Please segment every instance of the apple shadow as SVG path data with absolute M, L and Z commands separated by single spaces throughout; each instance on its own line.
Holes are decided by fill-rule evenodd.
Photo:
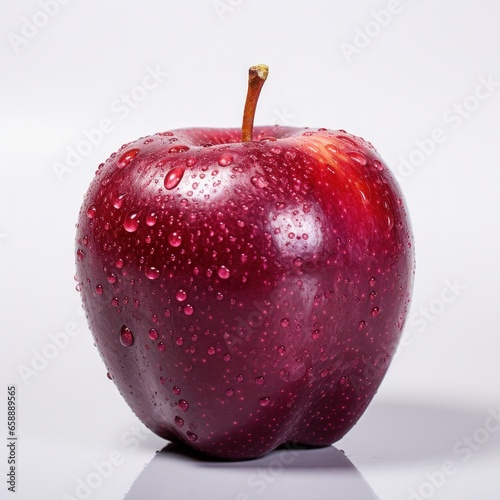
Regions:
M 384 465 L 421 462 L 431 459 L 449 459 L 453 457 L 453 448 L 456 443 L 483 425 L 489 414 L 489 407 L 474 408 L 469 405 L 463 407 L 445 406 L 386 400 L 377 401 L 376 397 L 356 426 L 340 441 L 335 445 L 344 450 L 348 457 L 358 466 L 367 464 L 374 465 L 379 463 Z M 483 448 L 498 447 L 500 443 L 500 436 L 492 435 L 488 443 Z
M 379 500 L 363 477 L 342 452 L 333 446 L 311 449 L 288 448 L 282 447 L 258 459 L 232 462 L 213 460 L 200 457 L 181 445 L 171 443 L 164 447 L 146 466 L 134 483 L 124 500 L 188 500 L 248 500 L 252 499 L 273 500 L 284 498 L 300 500 L 344 499 L 357 500 Z

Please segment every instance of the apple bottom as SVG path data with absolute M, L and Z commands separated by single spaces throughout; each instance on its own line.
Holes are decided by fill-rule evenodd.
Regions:
M 241 333 L 227 336 L 224 341 L 217 343 L 213 337 L 204 333 L 213 329 L 212 321 L 198 322 L 196 328 L 173 314 L 169 319 L 175 327 L 162 342 L 137 339 L 131 347 L 121 346 L 118 335 L 110 335 L 105 341 L 96 339 L 96 343 L 116 385 L 139 419 L 156 434 L 170 441 L 182 443 L 205 455 L 234 460 L 260 457 L 281 445 L 318 447 L 330 445 L 342 438 L 358 420 L 373 397 L 386 371 L 397 340 L 392 334 L 380 339 L 375 348 L 365 340 L 373 335 L 375 326 L 386 332 L 385 324 L 394 322 L 393 314 L 400 314 L 399 310 L 387 311 L 386 317 L 368 322 L 367 331 L 351 332 L 351 315 L 343 308 L 335 307 L 336 294 L 323 293 L 323 313 L 331 315 L 321 332 L 314 330 L 316 314 L 307 315 L 297 307 L 302 297 L 290 302 L 287 314 L 292 324 L 301 324 L 307 335 L 290 333 L 290 324 L 283 328 L 278 318 L 269 324 L 269 331 L 281 332 L 266 340 L 260 329 L 247 328 L 244 332 L 238 321 L 231 323 L 227 319 L 223 329 Z M 137 310 L 136 315 L 125 315 L 125 320 L 131 331 L 140 332 L 146 320 Z M 97 331 L 119 332 L 123 324 L 115 319 L 99 325 Z M 215 301 L 209 304 L 215 318 L 225 316 L 222 306 Z M 103 312 L 94 316 L 101 322 L 112 316 Z M 177 332 L 188 332 L 191 328 L 190 336 L 181 337 Z M 305 295 L 311 295 L 310 290 L 304 290 Z M 246 315 L 252 318 L 252 310 Z
M 276 396 L 272 407 L 255 409 L 246 415 L 247 421 L 238 421 L 232 413 L 233 409 L 228 408 L 227 412 L 222 411 L 212 415 L 211 422 L 206 422 L 207 416 L 202 413 L 198 423 L 191 423 L 198 419 L 184 418 L 182 411 L 172 412 L 170 419 L 176 423 L 175 427 L 165 424 L 169 419 L 163 414 L 156 420 L 151 416 L 155 412 L 150 408 L 144 409 L 135 405 L 128 399 L 133 410 L 149 429 L 158 435 L 170 441 L 189 445 L 192 449 L 204 455 L 230 460 L 252 459 L 262 456 L 280 446 L 313 448 L 331 445 L 341 439 L 357 422 L 372 399 L 372 395 L 359 395 L 353 386 L 346 382 L 344 388 L 333 397 L 331 388 L 318 386 L 316 390 L 293 398 Z M 306 380 L 300 379 L 281 392 L 300 394 L 311 381 L 308 376 Z M 377 381 L 372 381 L 365 386 L 369 390 Z M 351 379 L 361 379 L 361 375 L 352 374 Z M 204 424 L 212 430 L 204 433 Z M 356 401 L 353 406 L 349 401 Z

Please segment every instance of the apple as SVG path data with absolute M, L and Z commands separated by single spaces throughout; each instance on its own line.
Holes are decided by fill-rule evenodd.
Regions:
M 169 441 L 185 443 L 202 454 L 228 459 L 256 458 L 288 442 L 313 447 L 329 445 L 342 438 L 363 414 L 383 379 L 402 332 L 410 302 L 414 272 L 413 236 L 403 195 L 391 173 L 371 144 L 344 131 L 276 126 L 253 127 L 256 102 L 267 73 L 267 66 L 252 66 L 242 128 L 215 129 L 199 128 L 175 130 L 144 137 L 125 145 L 100 166 L 84 198 L 77 223 L 76 252 L 77 281 L 90 329 L 110 376 L 133 411 L 148 428 Z

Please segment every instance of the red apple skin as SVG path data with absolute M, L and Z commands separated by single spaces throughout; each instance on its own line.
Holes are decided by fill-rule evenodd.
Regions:
M 77 225 L 76 258 L 78 284 L 91 331 L 112 380 L 139 419 L 155 433 L 168 440 L 182 442 L 204 454 L 226 459 L 246 459 L 260 456 L 287 442 L 316 447 L 332 444 L 344 436 L 359 419 L 379 387 L 397 345 L 409 307 L 414 271 L 413 236 L 403 196 L 394 178 L 370 143 L 345 132 L 275 126 L 254 128 L 254 141 L 240 143 L 240 129 L 184 129 L 149 136 L 128 144 L 99 167 L 84 200 Z

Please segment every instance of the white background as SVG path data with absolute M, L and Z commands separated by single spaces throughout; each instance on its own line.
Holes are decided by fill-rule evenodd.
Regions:
M 108 378 L 80 311 L 74 276 L 74 227 L 82 198 L 98 164 L 126 142 L 152 133 L 185 126 L 239 126 L 249 65 L 264 62 L 271 70 L 259 104 L 256 122 L 343 129 L 372 141 L 400 181 L 410 209 L 416 241 L 417 269 L 413 303 L 404 343 L 370 409 L 337 448 L 342 449 L 381 500 L 420 498 L 498 500 L 500 488 L 500 432 L 490 416 L 500 412 L 500 337 L 499 202 L 500 168 L 497 151 L 500 140 L 499 4 L 494 0 L 424 0 L 416 1 L 260 0 L 122 1 L 72 0 L 45 0 L 51 16 L 44 14 L 41 1 L 4 2 L 0 19 L 1 92 L 0 97 L 0 255 L 2 348 L 0 352 L 0 478 L 7 471 L 6 424 L 7 385 L 18 386 L 18 494 L 14 497 L 1 479 L 0 498 L 84 498 L 77 481 L 96 477 L 94 464 L 116 458 L 112 472 L 88 492 L 88 498 L 112 500 L 123 498 L 145 466 L 166 443 L 142 428 Z M 143 498 L 238 498 L 218 489 L 232 471 L 199 474 L 191 461 L 173 461 L 174 467 L 166 467 L 162 495 L 143 494 Z M 269 469 L 265 484 L 283 498 L 352 498 L 340 493 L 333 476 L 311 467 L 298 473 L 310 494 L 298 496 L 296 484 L 280 468 Z M 250 465 L 241 477 L 240 492 L 250 498 L 266 497 L 248 480 L 255 471 Z M 85 132 L 95 129 L 108 119 L 108 132 L 85 151 Z M 61 173 L 69 148 L 84 148 L 86 156 Z M 156 88 L 144 92 L 137 88 L 152 68 L 159 74 Z M 208 483 L 200 497 L 188 493 L 199 476 Z M 67 342 L 54 352 L 53 337 L 57 334 Z M 125 105 L 123 94 L 131 94 L 139 99 Z M 177 495 L 169 496 L 169 485 L 176 484 Z M 392 7 L 393 15 L 376 14 Z M 438 472 L 446 461 L 447 476 Z

